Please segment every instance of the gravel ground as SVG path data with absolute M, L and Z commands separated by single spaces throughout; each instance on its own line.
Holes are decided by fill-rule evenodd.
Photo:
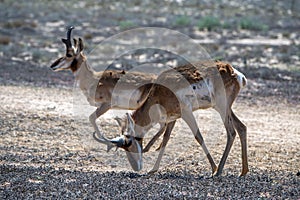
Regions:
M 184 199 L 300 199 L 300 142 L 299 138 L 300 94 L 300 48 L 299 22 L 298 2 L 293 0 L 279 3 L 272 1 L 221 1 L 217 4 L 207 0 L 200 4 L 195 1 L 177 1 L 154 2 L 150 1 L 117 3 L 89 1 L 85 3 L 73 2 L 18 2 L 6 0 L 1 3 L 0 12 L 0 179 L 0 199 L 161 199 L 165 198 Z M 239 117 L 248 126 L 248 147 L 250 172 L 244 177 L 239 177 L 241 166 L 241 156 L 239 137 L 235 141 L 221 177 L 211 177 L 209 165 L 186 125 L 181 120 L 176 124 L 158 172 L 151 176 L 146 174 L 153 166 L 157 153 L 153 149 L 144 155 L 145 169 L 140 173 L 133 173 L 121 149 L 107 153 L 104 146 L 95 142 L 91 135 L 92 129 L 86 117 L 79 117 L 73 104 L 73 75 L 69 72 L 53 73 L 47 66 L 64 52 L 59 39 L 65 36 L 65 25 L 76 25 L 76 36 L 83 37 L 87 45 L 87 51 L 92 50 L 95 44 L 110 36 L 132 27 L 155 26 L 169 28 L 179 31 L 192 37 L 206 48 L 213 58 L 222 58 L 238 66 L 248 79 L 248 86 L 242 91 L 233 107 Z M 217 163 L 220 159 L 226 142 L 226 134 L 218 115 L 211 110 L 195 112 L 195 116 L 211 154 Z M 120 112 L 112 111 L 101 117 L 98 123 L 109 137 L 116 136 L 121 131 L 112 118 Z M 198 29 L 198 21 L 206 16 L 216 16 L 224 26 L 210 31 Z M 257 19 L 269 28 L 260 30 L 240 29 L 239 19 Z M 120 59 L 121 64 L 128 61 L 125 57 Z M 146 139 L 156 132 L 154 128 Z M 245 39 L 250 39 L 250 43 L 245 43 Z M 227 22 L 230 26 L 224 29 Z
M 147 169 L 138 174 L 132 172 L 122 150 L 105 153 L 105 147 L 94 142 L 90 134 L 92 130 L 87 121 L 80 121 L 74 116 L 72 105 L 72 90 L 67 88 L 55 88 L 24 86 L 0 86 L 1 90 L 1 128 L 0 165 L 1 169 L 0 184 L 0 195 L 2 199 L 72 198 L 106 198 L 110 199 L 131 198 L 149 199 L 166 198 L 271 198 L 296 199 L 300 197 L 299 189 L 300 147 L 298 138 L 299 130 L 299 105 L 279 102 L 271 97 L 257 97 L 256 101 L 247 98 L 247 89 L 243 92 L 234 107 L 238 114 L 248 127 L 249 155 L 250 173 L 245 177 L 237 177 L 241 169 L 240 148 L 238 139 L 236 140 L 225 167 L 223 176 L 211 178 L 209 165 L 203 157 L 201 150 L 191 136 L 185 124 L 181 120 L 177 125 L 170 141 L 159 172 L 151 176 L 146 175 L 146 171 L 153 165 L 156 153 L 152 151 L 145 160 Z M 211 111 L 195 113 L 209 149 L 216 160 L 220 159 L 225 143 L 225 132 L 220 121 L 216 120 Z M 108 114 L 103 117 L 99 123 L 106 133 L 119 132 L 117 125 L 112 119 L 112 115 Z M 203 120 L 207 123 L 202 125 Z

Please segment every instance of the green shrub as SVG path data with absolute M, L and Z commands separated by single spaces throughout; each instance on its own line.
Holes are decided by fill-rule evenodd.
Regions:
M 185 26 L 189 25 L 191 21 L 189 17 L 185 16 L 179 16 L 181 17 L 177 17 L 175 23 L 176 26 Z
M 222 24 L 222 28 L 227 29 L 232 29 L 233 27 L 232 23 L 227 21 L 224 21 Z
M 239 27 L 242 29 L 251 30 L 264 31 L 268 30 L 268 26 L 256 20 L 245 17 L 246 18 L 241 18 L 239 22 Z
M 208 29 L 206 30 L 210 31 L 216 28 L 221 26 L 220 20 L 217 18 L 213 16 L 209 16 L 202 18 L 198 23 L 197 25 L 199 29 L 199 30 Z
M 132 28 L 136 26 L 132 21 L 120 21 L 119 26 L 121 30 L 127 30 Z

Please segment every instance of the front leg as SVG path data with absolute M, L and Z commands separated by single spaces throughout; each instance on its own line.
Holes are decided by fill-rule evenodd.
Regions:
M 144 153 L 148 152 L 153 145 L 156 141 L 163 133 L 166 129 L 166 124 L 161 124 L 161 128 L 160 129 L 153 137 L 148 143 L 144 149 L 143 148 L 143 153 Z M 162 143 L 161 143 L 159 148 L 157 149 L 158 151 L 161 147 Z
M 96 135 L 98 138 L 102 138 L 103 137 L 103 133 L 101 133 L 96 123 L 97 118 L 98 118 L 110 109 L 110 107 L 111 107 L 109 103 L 103 103 L 101 106 L 96 109 L 96 111 L 95 111 L 89 116 L 89 120 L 93 127 L 95 131 Z
M 155 164 L 152 170 L 151 170 L 147 173 L 151 174 L 156 173 L 159 168 L 161 160 L 165 150 L 165 148 L 170 138 L 170 135 L 173 129 L 176 122 L 176 120 L 171 122 L 166 125 L 166 128 L 164 127 L 165 132 L 163 136 L 163 141 L 162 141 L 159 154 Z

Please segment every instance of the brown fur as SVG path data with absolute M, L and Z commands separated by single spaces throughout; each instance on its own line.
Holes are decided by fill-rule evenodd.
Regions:
M 185 84 L 181 85 L 180 86 L 181 80 L 187 80 L 191 84 L 196 83 L 208 77 L 217 77 L 220 75 L 223 81 L 225 88 L 233 86 L 234 92 L 230 90 L 226 92 L 230 96 L 233 92 L 234 100 L 239 90 L 237 80 L 232 67 L 230 64 L 225 63 L 217 61 L 218 62 L 199 62 L 194 64 L 190 64 L 177 67 L 173 69 L 163 72 L 157 79 L 156 83 L 161 83 L 165 84 L 163 85 L 159 84 L 154 84 L 150 92 L 146 103 L 133 113 L 133 119 L 139 119 L 137 122 L 139 125 L 144 126 L 150 123 L 150 119 L 147 117 L 148 109 L 155 104 L 159 104 L 163 106 L 167 112 L 168 116 L 176 116 L 181 112 L 180 103 L 176 96 L 169 87 L 174 86 L 178 89 L 185 86 Z M 219 74 L 214 74 L 219 71 Z M 164 86 L 165 85 L 169 86 L 168 87 Z M 144 120 L 139 120 L 142 118 Z
M 149 85 L 157 76 L 148 73 L 144 74 L 140 72 L 131 72 L 125 73 L 125 71 L 117 70 L 108 70 L 100 72 L 96 72 L 92 70 L 86 61 L 87 59 L 83 52 L 84 47 L 83 42 L 80 37 L 78 40 L 74 39 L 74 46 L 71 45 L 70 37 L 72 28 L 68 29 L 68 39 L 61 39 L 66 46 L 66 52 L 65 56 L 58 59 L 50 66 L 53 70 L 70 69 L 75 76 L 75 78 L 79 83 L 79 87 L 86 97 L 90 105 L 97 107 L 96 111 L 90 115 L 89 119 L 96 133 L 95 139 L 100 142 L 111 145 L 101 132 L 96 124 L 96 119 L 108 111 L 111 107 L 112 93 L 117 83 L 122 87 L 119 89 L 134 90 L 140 90 L 140 96 L 135 96 L 136 99 L 127 107 L 120 107 L 124 109 L 135 109 L 143 103 L 147 96 L 150 89 Z M 119 105 L 114 105 L 114 108 L 120 108 Z M 65 63 L 62 68 L 60 64 Z
M 182 115 L 182 105 L 180 101 L 172 91 L 175 91 L 186 86 L 185 79 L 190 84 L 196 83 L 204 79 L 207 79 L 211 82 L 213 82 L 214 90 L 214 94 L 213 101 L 211 106 L 219 112 L 226 128 L 228 139 L 227 144 L 218 169 L 216 167 L 205 145 L 199 130 L 197 133 L 192 130 L 195 135 L 195 137 L 206 153 L 212 167 L 213 173 L 217 170 L 216 174 L 221 175 L 226 160 L 235 137 L 235 129 L 239 133 L 242 145 L 242 153 L 243 167 L 241 175 L 245 175 L 248 171 L 246 136 L 246 127 L 235 115 L 231 109 L 231 106 L 241 89 L 238 82 L 237 77 L 231 65 L 229 64 L 218 61 L 214 63 L 210 62 L 201 62 L 182 66 L 166 71 L 159 76 L 156 83 L 152 88 L 147 99 L 142 106 L 137 109 L 132 115 L 133 120 L 138 127 L 145 127 L 149 125 L 151 121 L 150 112 L 151 107 L 156 104 L 160 105 L 165 109 L 168 119 L 180 118 Z M 162 144 L 163 150 L 169 138 L 172 128 L 166 130 Z M 153 172 L 157 170 L 161 159 L 162 153 L 160 153 L 154 168 L 153 167 Z M 151 145 L 146 145 L 147 151 L 154 142 L 155 141 L 151 140 Z M 222 83 L 219 81 L 218 77 L 221 77 Z M 222 92 L 222 88 L 224 88 L 225 92 Z M 154 136 L 156 139 L 160 136 Z M 171 87 L 171 88 L 164 86 L 166 85 Z M 174 123 L 170 126 L 173 127 Z
M 218 61 L 213 62 L 211 61 L 204 61 L 176 67 L 174 69 L 168 70 L 162 73 L 158 78 L 156 82 L 158 83 L 162 83 L 169 86 L 176 85 L 176 90 L 182 87 L 186 87 L 183 80 L 187 80 L 189 84 L 197 83 L 205 78 L 216 78 L 221 75 L 223 82 L 225 86 L 228 84 L 232 83 L 232 81 L 236 81 L 236 74 L 234 74 L 234 70 L 230 64 Z

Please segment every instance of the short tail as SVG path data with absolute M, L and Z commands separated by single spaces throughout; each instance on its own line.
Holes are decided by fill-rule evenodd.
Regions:
M 240 86 L 240 88 L 242 88 L 246 86 L 247 84 L 247 80 L 244 74 L 238 71 L 237 69 L 233 68 L 234 69 L 234 73 L 236 74 L 238 82 Z

